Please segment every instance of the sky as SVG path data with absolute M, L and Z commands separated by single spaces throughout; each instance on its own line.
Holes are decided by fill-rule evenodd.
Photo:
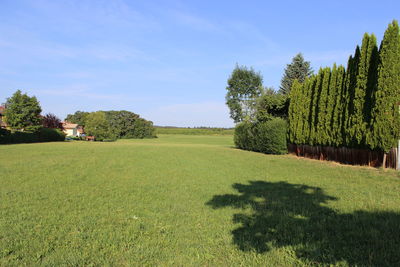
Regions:
M 77 111 L 118 110 L 130 110 L 152 121 L 156 125 L 190 127 L 230 127 L 234 125 L 225 102 L 227 80 L 236 64 L 252 67 L 263 75 L 264 86 L 271 86 L 278 90 L 285 67 L 297 53 L 301 52 L 315 70 L 334 63 L 345 64 L 365 32 L 376 34 L 379 43 L 388 24 L 394 19 L 400 19 L 400 1 L 247 1 L 221 0 L 205 1 L 64 0 L 0 0 L 0 104 L 19 89 L 28 94 L 36 96 L 40 102 L 44 113 L 51 112 L 64 119 L 67 114 Z

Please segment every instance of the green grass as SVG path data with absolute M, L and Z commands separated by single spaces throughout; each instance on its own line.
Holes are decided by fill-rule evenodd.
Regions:
M 45 266 L 91 266 L 106 265 L 129 266 L 135 265 L 146 266 L 165 265 L 182 266 L 224 266 L 355 265 L 395 266 L 400 264 L 400 177 L 395 171 L 346 166 L 297 158 L 293 156 L 273 156 L 233 149 L 232 136 L 160 135 L 158 139 L 122 140 L 114 143 L 76 142 L 0 145 L 0 266 L 40 265 Z
M 156 127 L 156 134 L 169 134 L 190 135 L 233 135 L 234 131 L 234 129 L 219 128 L 186 128 L 166 127 Z

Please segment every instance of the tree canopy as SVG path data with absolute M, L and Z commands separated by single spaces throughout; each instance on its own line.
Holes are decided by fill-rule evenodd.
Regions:
M 256 104 L 256 99 L 261 95 L 262 89 L 262 85 L 263 79 L 260 73 L 254 71 L 254 69 L 236 65 L 236 66 L 228 80 L 227 92 L 226 97 L 226 103 L 230 110 L 230 115 L 236 124 L 246 119 L 254 120 Z
M 68 114 L 64 121 L 66 121 L 80 125 L 85 126 L 85 122 L 87 115 L 91 112 L 77 111 L 73 114 Z
M 306 78 L 310 77 L 313 73 L 313 71 L 310 65 L 310 61 L 305 61 L 303 55 L 300 53 L 293 58 L 291 63 L 287 65 L 282 78 L 280 88 L 280 92 L 283 94 L 289 94 L 293 83 L 295 79 L 296 80 L 301 83 L 303 83 L 304 82 Z
M 24 94 L 18 89 L 10 98 L 8 98 L 5 104 L 6 108 L 5 113 L 5 120 L 11 129 L 16 130 L 29 131 L 33 132 L 38 130 L 41 126 L 41 119 L 40 114 L 42 110 L 38 101 L 35 96 L 30 97 L 26 94 Z
M 256 112 L 256 117 L 257 121 L 265 121 L 270 120 L 275 117 L 279 117 L 284 118 L 287 116 L 288 107 L 289 103 L 288 100 L 288 96 L 275 91 L 271 88 L 265 88 L 261 96 L 257 99 Z

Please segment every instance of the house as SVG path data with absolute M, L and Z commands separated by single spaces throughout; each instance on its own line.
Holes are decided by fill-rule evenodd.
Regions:
M 6 122 L 5 124 L 4 118 L 5 106 L 0 106 L 0 128 L 6 128 L 7 126 Z
M 69 136 L 79 137 L 83 135 L 84 135 L 84 131 L 83 127 L 77 124 L 70 123 L 66 121 L 62 123 L 64 124 L 63 125 L 64 131 L 68 137 Z

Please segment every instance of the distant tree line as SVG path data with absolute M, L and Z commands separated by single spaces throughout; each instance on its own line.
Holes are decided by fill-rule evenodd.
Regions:
M 69 122 L 78 124 L 83 126 L 87 135 L 95 136 L 97 140 L 104 140 L 108 139 L 111 140 L 125 138 L 151 138 L 156 137 L 155 132 L 155 128 L 153 127 L 153 123 L 142 118 L 139 115 L 129 111 L 122 110 L 120 111 L 104 111 L 88 112 L 78 111 L 73 114 L 68 114 L 65 120 Z
M 400 118 L 399 114 L 400 96 L 400 35 L 398 21 L 393 21 L 388 27 L 379 48 L 375 36 L 366 33 L 363 38 L 361 48 L 357 46 L 354 55 L 350 56 L 347 67 L 333 65 L 333 67 L 321 68 L 318 73 L 308 78 L 303 82 L 297 80 L 293 82 L 290 94 L 290 104 L 288 114 L 289 125 L 288 134 L 289 143 L 300 144 L 357 148 L 365 148 L 387 152 L 397 145 L 397 141 L 400 137 Z

